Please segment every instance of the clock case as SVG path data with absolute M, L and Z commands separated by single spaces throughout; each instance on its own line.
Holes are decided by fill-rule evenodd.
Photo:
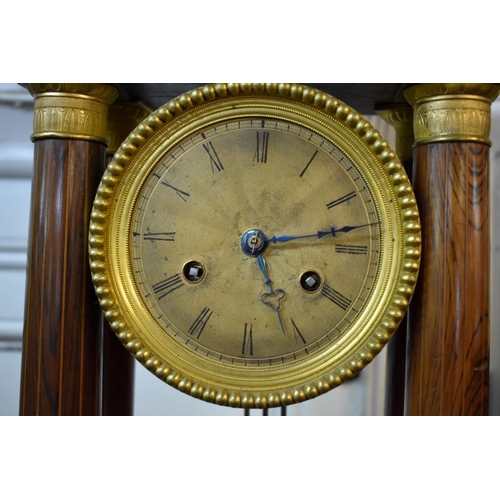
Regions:
M 126 349 L 150 371 L 170 385 L 192 396 L 211 403 L 235 407 L 258 408 L 276 407 L 301 402 L 331 390 L 355 375 L 374 359 L 395 332 L 407 309 L 416 284 L 420 260 L 421 237 L 418 209 L 411 185 L 398 158 L 377 130 L 352 108 L 324 92 L 299 84 L 214 84 L 195 89 L 172 100 L 148 116 L 124 141 L 106 170 L 98 189 L 91 215 L 89 242 L 90 266 L 95 290 L 105 317 Z M 382 237 L 382 254 L 376 282 L 366 306 L 348 331 L 311 356 L 282 366 L 234 367 L 204 359 L 166 336 L 141 299 L 131 271 L 129 249 L 130 220 L 137 195 L 148 174 L 162 155 L 192 133 L 206 126 L 241 117 L 274 118 L 288 121 L 313 130 L 338 146 L 367 178 L 378 205 Z

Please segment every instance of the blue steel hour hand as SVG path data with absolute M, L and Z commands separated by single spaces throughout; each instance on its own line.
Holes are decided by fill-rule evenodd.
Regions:
M 258 255 L 257 259 L 259 266 L 261 270 L 264 275 L 265 281 L 265 285 L 267 285 L 270 291 L 260 294 L 260 299 L 263 304 L 268 306 L 276 312 L 281 329 L 284 335 L 286 335 L 280 313 L 279 311 L 281 302 L 285 295 L 285 292 L 281 289 L 272 290 L 271 281 L 268 275 L 266 263 L 262 255 Z
M 320 239 L 326 236 L 330 235 L 334 237 L 339 233 L 346 233 L 359 228 L 370 226 L 379 224 L 378 223 L 369 223 L 360 225 L 352 226 L 344 226 L 338 229 L 331 227 L 329 231 L 319 231 L 313 234 L 299 235 L 295 236 L 291 235 L 271 236 L 273 237 L 266 238 L 266 242 L 276 243 L 281 242 L 286 242 L 298 239 L 311 238 L 316 238 Z

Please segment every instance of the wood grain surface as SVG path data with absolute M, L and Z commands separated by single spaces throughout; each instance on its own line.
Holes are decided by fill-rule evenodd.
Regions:
M 88 260 L 88 230 L 91 208 L 105 158 L 105 146 L 94 142 L 75 140 L 46 139 L 36 141 L 32 193 L 22 370 L 20 408 L 20 415 L 98 415 L 100 411 L 99 390 L 100 358 L 100 310 L 91 281 Z
M 475 143 L 435 143 L 414 148 L 415 189 L 421 217 L 423 245 L 420 275 L 410 311 L 411 320 L 408 341 L 408 378 L 406 392 L 406 414 L 411 415 L 488 415 L 489 325 L 489 147 Z

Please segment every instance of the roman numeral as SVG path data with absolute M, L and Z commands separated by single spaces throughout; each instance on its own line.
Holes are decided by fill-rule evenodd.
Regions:
M 303 176 L 318 153 L 318 150 L 316 150 L 314 154 L 313 154 L 311 158 L 308 162 L 305 167 L 300 174 L 300 178 L 301 177 Z
M 256 131 L 256 148 L 253 160 L 259 163 L 267 163 L 268 153 L 269 136 L 269 132 L 260 132 Z
M 203 331 L 213 312 L 213 311 L 206 307 L 200 312 L 200 313 L 194 321 L 190 327 L 188 331 L 189 334 L 198 338 L 200 337 Z
M 335 252 L 338 253 L 342 253 L 356 255 L 367 255 L 368 249 L 369 248 L 365 245 L 366 246 L 358 245 L 350 245 L 336 244 L 335 247 Z
M 190 195 L 190 194 L 177 188 L 165 181 L 163 181 L 160 183 L 172 189 L 180 196 L 183 201 L 187 201 L 187 199 Z
M 182 279 L 179 273 L 172 276 L 152 286 L 153 291 L 157 296 L 158 301 L 163 298 L 175 290 L 183 286 Z
M 292 323 L 296 340 L 301 340 L 304 345 L 306 342 L 305 338 L 303 336 L 292 318 L 290 318 Z
M 242 355 L 246 355 L 245 354 L 253 356 L 253 341 L 252 326 L 245 323 L 243 338 L 242 349 Z
M 219 172 L 223 170 L 224 170 L 224 168 L 211 141 L 210 141 L 206 144 L 202 145 L 207 154 L 209 155 L 212 172 L 218 171 Z
M 158 233 L 148 232 L 150 233 L 145 233 L 143 236 L 144 240 L 153 241 L 168 241 L 172 242 L 175 241 L 175 232 L 156 232 Z
M 350 200 L 355 197 L 356 197 L 356 193 L 354 192 L 350 192 L 344 196 L 327 204 L 327 208 L 330 209 L 334 207 Z
M 325 284 L 321 292 L 323 296 L 330 300 L 342 309 L 347 310 L 351 303 L 351 301 L 340 293 L 325 283 Z

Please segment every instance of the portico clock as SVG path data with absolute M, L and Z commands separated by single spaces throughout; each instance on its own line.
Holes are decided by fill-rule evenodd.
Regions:
M 416 283 L 420 254 L 419 216 L 412 189 L 401 163 L 378 132 L 355 111 L 332 96 L 303 85 L 279 84 L 221 84 L 204 86 L 182 95 L 153 112 L 123 143 L 104 175 L 94 203 L 90 233 L 90 261 L 94 285 L 105 317 L 125 347 L 155 375 L 181 391 L 211 403 L 245 408 L 282 406 L 310 399 L 343 383 L 370 362 L 394 333 L 406 310 Z

